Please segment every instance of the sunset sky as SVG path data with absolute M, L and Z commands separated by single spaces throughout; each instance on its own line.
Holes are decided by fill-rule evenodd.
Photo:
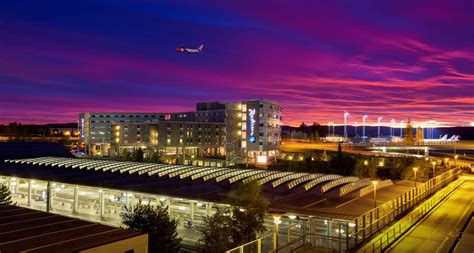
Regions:
M 13 0 L 0 2 L 0 124 L 15 121 L 25 123 L 55 123 L 76 122 L 80 111 L 151 111 L 160 112 L 193 110 L 196 102 L 222 100 L 235 101 L 256 98 L 272 99 L 284 105 L 284 124 L 297 125 L 300 121 L 326 123 L 330 121 L 342 123 L 344 110 L 352 114 L 348 122 L 361 121 L 362 115 L 368 114 L 370 123 L 380 116 L 387 121 L 393 118 L 398 122 L 409 117 L 416 122 L 432 120 L 451 125 L 470 125 L 474 118 L 474 1 L 267 1 L 154 1 L 150 0 L 124 1 L 64 1 Z M 196 47 L 203 43 L 203 54 L 191 55 L 176 52 L 175 47 Z

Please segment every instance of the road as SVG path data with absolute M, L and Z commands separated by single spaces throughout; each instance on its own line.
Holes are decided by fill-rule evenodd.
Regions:
M 388 252 L 448 252 L 454 240 L 463 224 L 463 221 L 468 214 L 470 215 L 471 207 L 474 197 L 474 179 L 471 177 L 457 190 L 451 195 L 433 211 L 429 214 L 388 250 Z

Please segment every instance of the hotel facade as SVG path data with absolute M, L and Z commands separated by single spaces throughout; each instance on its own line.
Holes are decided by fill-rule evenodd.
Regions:
M 160 153 L 161 157 L 171 163 L 175 163 L 205 166 L 220 166 L 244 163 L 250 163 L 267 164 L 278 156 L 281 142 L 282 108 L 278 103 L 270 100 L 261 99 L 236 102 L 222 102 L 196 103 L 196 111 L 188 112 L 162 113 L 110 113 L 100 112 L 80 113 L 79 118 L 81 136 L 91 155 L 106 155 L 115 156 L 119 155 L 126 149 L 130 151 L 137 148 L 142 148 L 147 155 L 152 151 Z

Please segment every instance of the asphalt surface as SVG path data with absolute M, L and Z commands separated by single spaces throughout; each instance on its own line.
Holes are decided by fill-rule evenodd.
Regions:
M 463 185 L 459 188 L 434 210 L 425 217 L 422 221 L 417 224 L 403 237 L 394 244 L 387 252 L 448 252 L 460 230 L 464 224 L 465 217 L 471 213 L 472 204 L 474 197 L 474 177 L 469 177 Z

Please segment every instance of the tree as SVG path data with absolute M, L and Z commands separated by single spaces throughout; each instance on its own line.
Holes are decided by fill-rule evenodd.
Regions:
M 235 244 L 242 244 L 256 239 L 257 235 L 265 230 L 264 223 L 264 218 L 268 209 L 269 203 L 263 196 L 260 186 L 257 181 L 252 181 L 252 182 L 240 184 L 237 190 L 230 193 L 229 201 L 232 206 L 233 222 L 234 223 L 232 237 Z
M 11 193 L 7 186 L 5 184 L 1 184 L 0 187 L 0 205 L 12 205 L 13 203 L 11 199 Z
M 122 151 L 121 160 L 125 161 L 129 161 L 131 160 L 131 156 L 129 151 L 126 149 L 125 149 Z
M 160 203 L 159 205 L 155 207 L 149 204 L 145 205 L 137 204 L 130 208 L 126 207 L 126 212 L 121 214 L 122 222 L 126 227 L 127 229 L 138 232 L 148 233 L 149 239 L 149 252 L 179 252 L 181 239 L 178 237 L 177 228 L 178 223 L 175 219 L 170 219 L 168 212 L 168 207 Z
M 219 253 L 224 252 L 234 247 L 232 239 L 232 225 L 233 221 L 229 210 L 218 209 L 216 213 L 213 216 L 204 218 L 203 226 L 198 227 L 198 232 L 202 235 L 198 242 L 200 246 L 200 252 Z
M 157 152 L 153 152 L 151 156 L 149 157 L 148 162 L 155 163 L 160 163 L 160 156 Z
M 418 144 L 418 142 L 423 142 L 424 140 L 424 136 L 423 129 L 420 127 L 418 127 L 416 131 L 416 135 L 415 140 Z
M 306 122 L 302 122 L 298 129 L 299 132 L 306 134 L 308 133 L 308 128 L 306 124 L 304 123 Z
M 134 151 L 132 154 L 132 161 L 137 162 L 143 162 L 144 154 L 143 150 L 140 148 L 139 148 L 135 150 Z
M 413 128 L 411 124 L 410 119 L 409 119 L 406 126 L 404 133 L 404 138 L 403 143 L 406 145 L 412 145 L 414 143 Z
M 231 204 L 232 208 L 218 211 L 214 216 L 205 219 L 204 225 L 198 229 L 201 235 L 200 246 L 203 252 L 223 252 L 237 246 L 256 239 L 257 235 L 265 230 L 264 222 L 264 218 L 269 206 L 269 202 L 263 197 L 260 185 L 254 181 L 241 184 L 237 189 L 230 193 L 227 202 Z
M 320 136 L 319 132 L 320 130 L 320 125 L 318 123 L 314 122 L 313 123 L 313 124 L 310 129 L 311 133 L 311 139 L 315 141 L 318 141 Z

